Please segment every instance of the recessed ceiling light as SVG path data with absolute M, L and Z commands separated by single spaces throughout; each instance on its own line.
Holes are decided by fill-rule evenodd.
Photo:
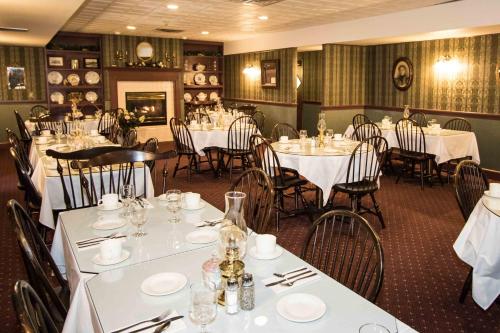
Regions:
M 264 21 L 267 20 L 268 20 L 268 16 L 264 15 L 260 16 L 257 18 Z
M 136 27 L 131 25 L 129 25 L 125 27 L 129 30 L 136 30 Z
M 175 4 L 168 4 L 167 7 L 168 9 L 173 10 L 177 10 L 179 6 Z
M 122 33 L 118 31 L 115 31 L 114 33 L 115 35 L 119 35 Z
M 202 31 L 201 34 L 203 35 L 207 35 L 210 33 L 207 31 Z

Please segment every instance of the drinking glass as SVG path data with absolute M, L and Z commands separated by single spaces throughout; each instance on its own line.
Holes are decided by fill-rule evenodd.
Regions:
M 120 191 L 120 197 L 123 204 L 125 208 L 125 212 L 124 215 L 129 217 L 130 213 L 130 206 L 132 202 L 135 198 L 135 189 L 134 185 L 130 184 L 126 184 L 121 186 Z
M 138 238 L 148 235 L 142 229 L 143 225 L 147 222 L 147 209 L 138 205 L 132 205 L 132 209 L 131 220 L 132 224 L 136 226 L 137 230 L 136 232 L 131 235 Z
M 181 206 L 181 201 L 182 197 L 181 192 L 182 191 L 175 189 L 171 190 L 168 190 L 165 194 L 165 198 L 167 202 L 166 206 L 168 211 L 172 213 L 172 215 L 169 220 L 170 223 L 178 223 L 180 220 L 177 215 L 177 212 L 180 210 Z
M 61 137 L 63 134 L 63 127 L 62 122 L 56 122 L 55 127 L 55 134 L 57 141 L 57 143 L 60 143 L 61 139 Z
M 303 141 L 307 138 L 307 130 L 300 130 L 299 135 L 300 140 Z
M 190 297 L 190 301 L 189 316 L 192 322 L 197 325 L 200 325 L 200 333 L 207 333 L 206 325 L 214 321 L 216 317 L 217 313 L 217 304 L 216 289 L 211 289 L 202 283 L 193 283 L 190 288 L 191 293 Z
M 325 135 L 331 137 L 333 137 L 334 133 L 334 130 L 332 129 L 327 129 Z

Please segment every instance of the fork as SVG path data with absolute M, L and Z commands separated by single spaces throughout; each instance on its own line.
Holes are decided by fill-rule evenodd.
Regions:
M 118 234 L 119 233 L 115 232 L 107 236 L 96 237 L 84 240 L 78 241 L 75 243 L 78 245 L 83 245 L 86 243 L 90 243 L 98 241 L 98 240 L 112 238 Z
M 317 273 L 314 273 L 307 275 L 296 279 L 292 281 L 288 281 L 280 283 L 280 285 L 290 287 L 294 285 L 294 283 L 300 280 L 301 280 L 312 277 L 316 275 L 317 275 Z
M 122 235 L 120 236 L 116 236 L 105 239 L 99 240 L 92 242 L 81 244 L 77 244 L 77 247 L 80 249 L 88 247 L 97 245 L 108 239 L 119 239 L 127 237 L 126 235 Z
M 199 225 L 198 224 L 197 228 L 206 227 L 212 227 L 216 225 L 221 223 L 223 221 L 219 221 L 213 222 L 205 221 L 205 224 Z

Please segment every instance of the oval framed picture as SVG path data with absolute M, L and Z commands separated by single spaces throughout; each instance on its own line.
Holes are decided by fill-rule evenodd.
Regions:
M 399 57 L 394 63 L 392 71 L 392 77 L 393 83 L 396 89 L 403 91 L 408 90 L 412 84 L 413 78 L 413 66 L 410 60 L 406 57 Z

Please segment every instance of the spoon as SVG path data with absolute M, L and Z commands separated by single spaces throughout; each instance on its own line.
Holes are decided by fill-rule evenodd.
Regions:
M 144 323 L 150 322 L 154 322 L 154 323 L 163 321 L 165 319 L 172 314 L 172 310 L 168 309 L 158 316 L 154 318 L 147 320 L 141 321 L 124 328 L 111 332 L 113 333 L 117 333 L 125 331 L 131 328 Z

